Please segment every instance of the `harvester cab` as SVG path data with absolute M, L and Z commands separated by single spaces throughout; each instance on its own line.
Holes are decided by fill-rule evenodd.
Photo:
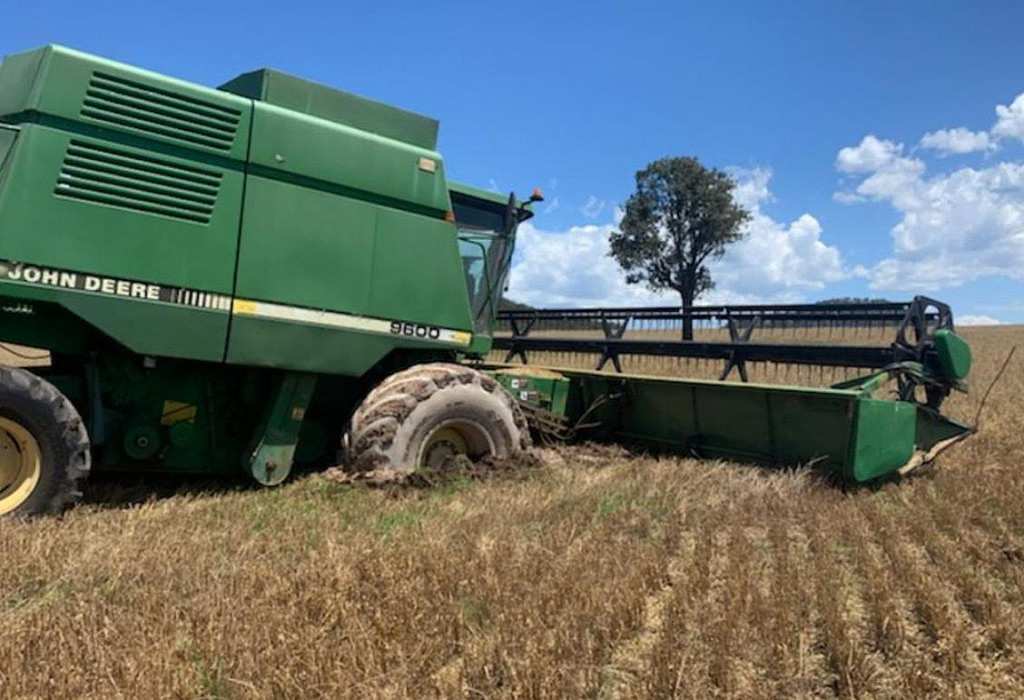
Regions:
M 533 215 L 529 205 L 543 199 L 537 189 L 527 202 L 519 202 L 513 193 L 506 198 L 494 193 L 451 182 L 450 189 L 453 215 L 458 234 L 459 246 L 475 332 L 491 337 L 501 296 L 504 291 L 515 243 L 516 230 L 519 224 Z

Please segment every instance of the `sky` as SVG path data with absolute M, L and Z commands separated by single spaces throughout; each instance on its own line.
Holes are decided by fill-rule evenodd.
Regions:
M 635 184 L 634 173 L 661 156 L 692 156 L 735 177 L 737 199 L 753 213 L 745 238 L 711 267 L 716 287 L 702 302 L 797 302 L 841 296 L 882 297 L 899 301 L 920 293 L 951 303 L 960 323 L 1024 323 L 1024 53 L 1021 49 L 1024 3 L 1016 2 L 681 2 L 399 2 L 177 3 L 42 2 L 6 14 L 0 44 L 3 55 L 54 42 L 213 87 L 254 68 L 273 67 L 440 119 L 440 147 L 449 177 L 485 188 L 526 194 L 540 186 L 547 198 L 521 230 L 507 296 L 539 306 L 627 305 L 675 302 L 675 297 L 628 285 L 607 252 L 607 241 Z

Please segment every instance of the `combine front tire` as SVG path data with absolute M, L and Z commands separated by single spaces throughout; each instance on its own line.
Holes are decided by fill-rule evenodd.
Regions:
M 0 515 L 26 516 L 59 513 L 80 498 L 79 482 L 87 476 L 90 466 L 89 440 L 80 416 L 69 400 L 49 382 L 23 369 L 0 366 Z
M 526 420 L 512 397 L 492 378 L 465 366 L 437 363 L 416 366 L 390 376 L 369 394 L 353 415 L 348 435 L 347 461 L 349 469 L 358 472 L 374 471 L 408 473 L 420 468 L 440 468 L 451 458 L 463 455 L 474 463 L 487 458 L 500 461 L 517 456 L 530 446 L 530 437 Z

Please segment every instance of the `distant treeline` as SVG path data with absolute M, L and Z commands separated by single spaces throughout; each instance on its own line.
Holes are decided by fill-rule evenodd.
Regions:
M 873 303 L 883 304 L 886 303 L 892 303 L 888 300 L 883 298 L 851 297 L 838 297 L 815 302 L 816 304 L 825 305 Z
M 534 310 L 534 307 L 527 304 L 520 303 L 502 296 L 499 303 L 499 311 L 511 310 L 514 311 L 523 311 Z

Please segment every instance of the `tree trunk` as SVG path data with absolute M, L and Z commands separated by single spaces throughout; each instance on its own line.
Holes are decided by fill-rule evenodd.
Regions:
M 693 320 L 692 316 L 693 296 L 681 292 L 682 312 L 683 316 L 682 327 L 682 340 L 686 341 L 693 340 Z

